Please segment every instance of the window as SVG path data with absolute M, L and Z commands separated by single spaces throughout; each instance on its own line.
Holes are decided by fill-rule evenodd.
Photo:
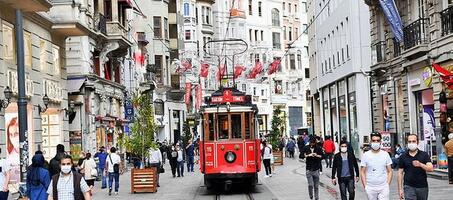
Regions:
M 283 39 L 286 40 L 287 36 L 286 37 L 287 33 L 287 29 L 286 26 L 283 26 Z
M 258 34 L 258 30 L 255 30 L 255 41 L 258 41 L 258 37 L 259 39 Z
M 302 2 L 302 8 L 304 12 L 307 12 L 308 11 L 307 7 L 307 3 L 306 2 Z
M 341 52 L 342 56 L 341 55 L 342 58 L 342 62 L 346 61 L 345 60 L 344 57 L 345 59 L 344 54 L 344 48 L 341 49 L 342 53 Z
M 309 51 L 308 46 L 304 46 L 304 48 L 305 52 L 304 52 L 307 57 L 309 55 Z
M 40 41 L 40 65 L 41 71 L 45 71 L 49 69 L 47 69 L 47 65 L 46 48 L 46 41 L 42 39 Z
M 283 7 L 282 5 L 284 11 L 285 9 L 286 11 L 286 4 L 287 3 L 283 2 Z
M 299 35 L 299 30 L 296 26 L 295 31 L 294 37 L 297 38 Z
M 279 12 L 278 10 L 274 8 L 274 10 L 273 8 L 271 12 L 272 18 L 272 26 L 280 26 L 280 17 Z
M 32 65 L 32 49 L 31 34 L 27 32 L 24 32 L 24 46 L 25 62 L 25 66 L 31 67 Z
M 297 58 L 298 65 L 298 69 L 302 69 L 302 63 L 300 51 L 298 51 Z
M 251 29 L 249 29 L 249 40 L 252 41 L 253 39 L 252 40 L 253 30 Z
M 289 27 L 289 34 L 288 32 L 289 41 L 292 41 L 292 27 Z
M 210 15 L 211 17 L 211 8 L 207 7 L 206 10 L 207 14 L 206 12 L 206 24 L 211 24 Z
M 60 72 L 61 65 L 60 56 L 59 47 L 55 45 L 54 44 L 52 48 L 53 62 L 53 67 L 54 67 L 53 71 L 55 75 L 58 75 Z
M 255 62 L 260 62 L 260 54 L 255 54 Z
M 290 68 L 291 70 L 295 70 L 296 69 L 295 56 L 296 55 L 292 54 L 290 56 Z
M 307 24 L 303 24 L 302 27 L 302 31 L 305 32 L 307 31 L 308 25 Z
M 264 96 L 265 95 L 264 90 L 263 88 L 261 91 L 261 96 Z
M 155 72 L 156 70 L 155 74 L 156 82 L 159 83 L 163 83 L 162 70 L 162 55 L 156 55 L 154 56 L 155 68 Z
M 288 3 L 288 10 L 290 14 L 291 12 L 291 3 Z
M 258 95 L 256 93 L 256 87 L 253 87 L 253 96 L 254 96 Z
M 297 4 L 295 4 L 294 7 L 294 12 L 297 13 L 298 11 Z
M 273 39 L 273 48 L 276 49 L 281 49 L 280 38 L 280 33 L 276 32 L 274 32 L 272 33 Z
M 245 128 L 244 126 L 245 132 L 245 139 L 251 139 L 252 137 L 251 131 L 250 128 L 250 122 L 251 114 L 249 113 L 245 113 Z
M 232 138 L 235 139 L 241 139 L 242 137 L 242 128 L 241 130 L 242 122 L 242 115 L 240 114 L 231 114 L 231 120 Z
M 204 133 L 207 135 L 204 137 L 209 137 L 204 139 L 206 140 L 212 140 L 210 141 L 214 140 L 214 130 L 215 132 L 214 127 L 215 127 L 214 124 L 214 114 L 210 113 L 211 114 L 207 114 L 208 126 L 208 134 Z
M 282 81 L 280 80 L 276 80 L 275 83 L 275 93 L 277 94 L 281 94 L 283 93 L 282 86 Z
M 169 34 L 168 29 L 168 19 L 166 18 L 164 18 L 164 36 L 166 39 L 170 39 L 169 38 L 168 32 Z
M 185 40 L 191 40 L 191 30 L 185 30 Z
M 229 139 L 229 135 L 228 133 L 230 128 L 229 126 L 228 115 L 220 115 L 219 113 L 218 118 L 218 126 L 217 124 L 218 130 L 218 139 Z
M 189 7 L 189 3 L 184 3 L 184 16 L 189 16 L 190 14 Z
M 195 16 L 196 24 L 198 24 L 198 8 L 195 8 Z
M 258 2 L 258 16 L 260 16 L 261 18 L 262 14 L 262 2 Z
M 340 64 L 340 60 L 339 51 L 337 51 L 337 64 Z
M 252 15 L 252 0 L 249 0 L 248 3 L 249 15 Z
M 246 92 L 247 85 L 246 84 L 242 84 L 242 92 Z
M 162 32 L 161 21 L 161 17 L 159 16 L 154 16 L 153 19 L 154 28 L 153 29 L 154 33 L 154 37 L 157 38 L 162 38 Z
M 309 68 L 305 68 L 305 78 L 310 78 L 310 73 Z
M 202 6 L 202 23 L 205 24 L 207 23 L 205 23 L 206 13 L 206 7 Z
M 261 31 L 261 36 L 260 34 L 261 40 L 259 41 L 264 41 L 264 31 Z
M 15 43 L 13 27 L 3 24 L 2 28 L 3 34 L 4 53 L 4 59 L 9 62 L 11 63 L 15 63 Z
M 267 60 L 265 52 L 262 56 L 263 59 L 263 63 L 267 61 Z
M 346 45 L 346 54 L 348 59 L 350 57 L 349 52 L 349 47 L 350 46 Z

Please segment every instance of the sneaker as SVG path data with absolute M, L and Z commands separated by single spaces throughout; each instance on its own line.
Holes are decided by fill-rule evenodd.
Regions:
M 322 175 L 322 172 L 320 172 L 320 175 Z
M 112 193 L 112 189 L 109 189 L 109 192 L 108 194 L 110 197 Z
M 116 192 L 115 191 L 115 195 L 118 195 L 120 193 Z
M 272 177 L 272 174 L 270 174 L 269 177 Z
M 265 175 L 264 178 L 269 178 L 269 176 L 267 175 Z

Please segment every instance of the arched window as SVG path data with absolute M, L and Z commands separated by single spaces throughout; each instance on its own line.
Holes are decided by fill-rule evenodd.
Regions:
M 280 26 L 280 19 L 279 10 L 275 8 L 274 9 L 273 8 L 271 12 L 272 14 L 272 25 L 275 26 Z
M 189 16 L 190 12 L 189 5 L 189 3 L 184 3 L 184 16 Z

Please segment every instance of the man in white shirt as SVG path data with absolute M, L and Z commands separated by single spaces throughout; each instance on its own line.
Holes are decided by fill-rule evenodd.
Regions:
M 391 167 L 392 161 L 389 155 L 386 151 L 381 150 L 381 142 L 382 136 L 378 133 L 371 133 L 371 151 L 368 151 L 362 156 L 360 176 L 361 174 L 361 180 L 367 194 L 369 200 L 389 200 L 389 186 L 392 180 L 392 169 Z
M 109 195 L 111 195 L 112 189 L 113 180 L 115 180 L 115 194 L 118 195 L 119 185 L 119 179 L 121 160 L 120 156 L 117 154 L 116 153 L 116 148 L 114 147 L 113 146 L 110 150 L 110 154 L 107 156 L 106 163 L 105 173 L 107 173 L 109 177 Z
M 154 167 L 156 168 L 157 176 L 157 187 L 160 187 L 159 182 L 159 170 L 162 166 L 162 154 L 159 148 L 157 146 L 155 147 L 151 147 L 149 151 L 149 157 L 150 167 Z
M 11 169 L 9 164 L 4 158 L 0 159 L 0 190 L 1 188 L 0 195 L 0 200 L 7 200 L 8 198 L 9 193 L 8 188 L 8 184 L 10 180 L 10 171 Z M 1 148 L 0 151 L 1 153 Z

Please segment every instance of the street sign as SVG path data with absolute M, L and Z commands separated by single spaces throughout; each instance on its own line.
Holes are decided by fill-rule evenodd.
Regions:
M 391 149 L 391 134 L 388 132 L 381 132 L 382 140 L 382 150 L 389 152 Z

